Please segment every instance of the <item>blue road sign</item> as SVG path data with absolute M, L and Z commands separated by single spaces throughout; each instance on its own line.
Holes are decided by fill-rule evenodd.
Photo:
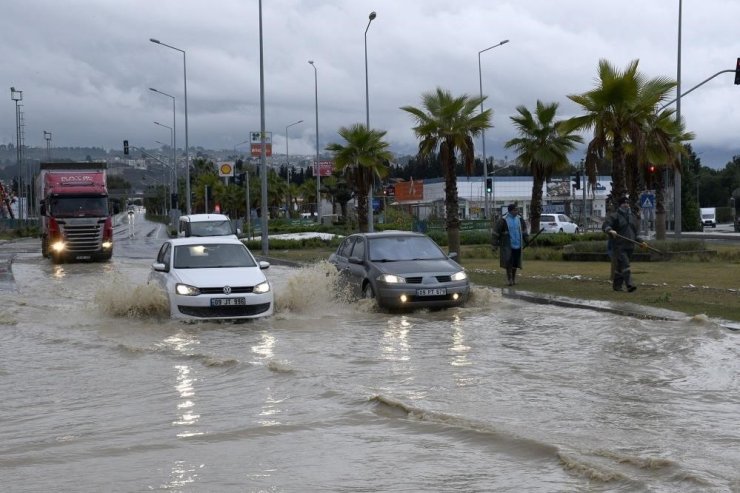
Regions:
M 655 194 L 651 193 L 643 193 L 640 197 L 640 207 L 643 209 L 651 209 L 655 207 Z

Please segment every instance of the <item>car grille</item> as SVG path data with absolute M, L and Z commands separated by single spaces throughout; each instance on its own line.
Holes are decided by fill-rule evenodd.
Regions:
M 199 288 L 200 294 L 223 294 L 223 286 L 221 287 L 211 287 Z M 243 286 L 241 287 L 231 287 L 231 294 L 235 294 L 252 293 L 254 288 L 253 286 Z
M 405 277 L 407 284 L 421 284 L 424 277 L 418 276 L 420 277 Z M 451 282 L 451 275 L 437 275 L 439 276 L 434 276 L 438 282 L 443 283 Z
M 223 318 L 234 317 L 253 316 L 270 310 L 270 303 L 236 306 L 208 307 L 197 307 L 178 305 L 178 310 L 184 315 L 202 318 Z
M 102 223 L 96 224 L 75 225 L 63 224 L 63 233 L 67 250 L 74 253 L 87 252 L 97 252 L 100 248 L 102 233 Z

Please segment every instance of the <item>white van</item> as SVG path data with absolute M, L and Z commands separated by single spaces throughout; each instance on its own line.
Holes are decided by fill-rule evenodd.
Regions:
M 178 224 L 178 237 L 229 236 L 235 236 L 240 232 L 234 229 L 228 216 L 221 214 L 193 214 L 180 216 Z
M 716 228 L 717 224 L 716 219 L 716 208 L 700 208 L 701 222 L 703 227 L 709 227 Z

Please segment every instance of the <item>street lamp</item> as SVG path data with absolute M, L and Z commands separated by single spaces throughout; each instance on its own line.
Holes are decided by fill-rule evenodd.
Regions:
M 286 211 L 288 215 L 288 218 L 290 218 L 290 208 L 291 204 L 290 187 L 290 176 L 291 172 L 289 156 L 289 144 L 288 129 L 292 126 L 299 124 L 303 122 L 303 120 L 299 120 L 286 126 L 285 128 L 286 150 L 286 170 L 288 190 L 288 202 Z
M 51 161 L 51 149 L 50 144 L 52 137 L 52 133 L 44 130 L 43 133 L 45 141 L 46 139 L 47 153 L 47 161 Z
M 176 158 L 174 148 L 174 128 L 160 123 L 155 121 L 154 120 L 154 124 L 170 130 L 171 139 L 170 140 L 170 144 L 173 148 L 172 165 L 172 169 L 174 173 L 175 190 L 176 191 L 172 192 L 171 184 L 170 187 L 171 193 L 177 194 L 177 186 L 176 163 Z M 173 203 L 170 199 L 170 204 Z M 177 205 L 176 203 L 175 209 Z M 170 205 L 170 209 L 172 206 Z
M 319 141 L 319 130 L 318 107 L 318 96 L 317 73 L 317 69 L 313 60 L 309 60 L 308 63 L 312 65 L 315 73 L 315 122 L 316 127 L 315 131 L 316 135 L 316 190 L 317 194 L 316 213 L 317 214 L 316 221 L 317 223 L 319 221 L 320 213 L 320 182 Z
M 481 113 L 483 113 L 483 100 L 482 81 L 481 58 L 481 54 L 496 47 L 500 46 L 509 42 L 509 40 L 507 39 L 478 52 L 479 83 L 481 103 Z M 482 129 L 481 136 L 482 134 L 482 151 L 483 159 L 484 181 L 486 183 L 488 176 L 488 170 L 485 146 L 485 129 Z M 485 191 L 484 210 L 484 216 L 488 218 L 489 208 L 488 193 Z M 491 193 L 493 199 L 494 193 L 494 185 L 492 177 L 492 182 Z
M 179 186 L 178 182 L 177 173 L 176 142 L 176 119 L 175 98 L 174 96 L 159 90 L 149 87 L 150 91 L 163 95 L 172 99 L 173 115 L 171 142 L 172 142 L 172 152 L 173 156 L 172 158 L 174 178 L 174 193 L 177 194 Z M 180 204 L 176 201 L 174 208 L 178 209 Z
M 22 151 L 23 145 L 22 141 L 21 114 L 20 101 L 22 101 L 22 97 L 23 91 L 16 90 L 15 87 L 10 87 L 11 99 L 15 102 L 16 112 L 16 139 L 17 137 L 16 147 L 18 174 L 18 186 L 17 190 L 18 202 L 18 219 L 22 219 L 23 212 L 22 211 L 23 183 L 23 176 L 22 169 L 23 155 Z
M 187 87 L 186 64 L 186 52 L 183 50 L 167 44 L 163 43 L 156 39 L 150 37 L 150 41 L 156 44 L 167 47 L 182 53 L 183 57 L 184 89 L 184 101 L 185 123 L 185 139 L 186 161 L 186 210 L 188 215 L 191 214 L 191 202 L 190 179 L 189 143 L 188 140 L 188 120 L 187 97 Z
M 376 17 L 376 12 L 372 11 L 369 15 L 369 20 L 366 28 L 364 37 L 365 71 L 366 93 L 366 127 L 368 131 L 370 130 L 369 115 L 369 94 L 368 71 L 367 46 L 367 33 L 371 23 Z M 371 176 L 370 187 L 368 195 L 368 232 L 374 232 L 373 205 L 372 207 L 373 197 L 374 173 Z

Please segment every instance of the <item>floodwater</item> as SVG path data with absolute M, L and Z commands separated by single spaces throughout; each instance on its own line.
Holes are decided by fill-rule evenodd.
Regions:
M 329 265 L 301 269 L 273 266 L 267 271 L 278 295 L 276 316 L 247 323 L 179 323 L 168 320 L 163 297 L 144 284 L 152 259 L 116 255 L 111 263 L 55 265 L 31 253 L 18 255 L 12 267 L 18 291 L 0 291 L 0 491 L 130 492 L 153 491 L 212 492 L 450 492 L 527 491 L 610 492 L 740 491 L 740 335 L 701 318 L 675 322 L 643 320 L 592 311 L 527 304 L 478 287 L 466 308 L 398 314 L 379 313 L 370 303 L 344 301 Z

